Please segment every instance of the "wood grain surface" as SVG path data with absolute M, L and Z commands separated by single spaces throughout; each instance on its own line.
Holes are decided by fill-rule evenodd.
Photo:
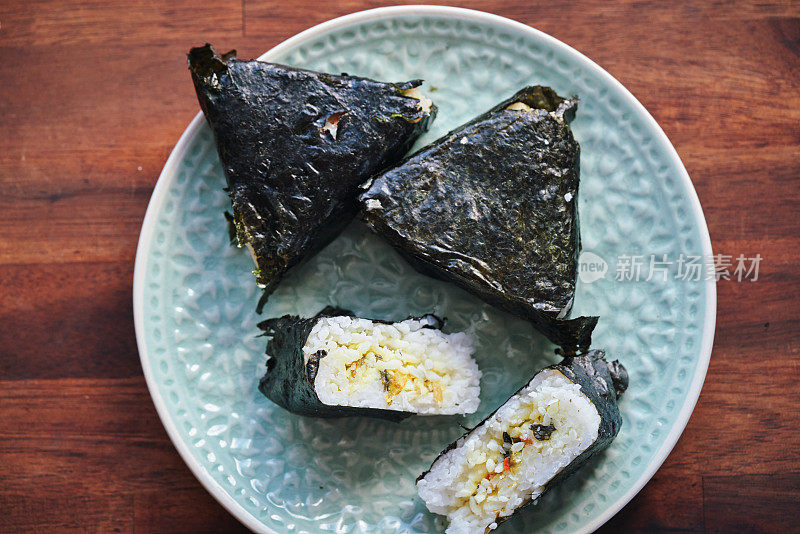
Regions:
M 243 57 L 255 57 L 293 34 L 332 17 L 385 4 L 360 0 L 293 2 L 226 0 L 203 5 L 189 0 L 33 0 L 25 2 L 0 1 L 0 531 L 179 532 L 229 532 L 245 530 L 196 481 L 169 441 L 152 404 L 141 371 L 134 335 L 131 298 L 133 263 L 141 221 L 159 172 L 176 140 L 198 110 L 184 59 L 188 47 L 210 41 L 222 49 L 237 48 Z M 547 32 L 592 58 L 630 89 L 662 126 L 685 163 L 704 207 L 715 253 L 763 256 L 758 282 L 720 281 L 716 338 L 707 380 L 695 411 L 680 441 L 650 484 L 600 532 L 797 532 L 800 513 L 800 176 L 800 2 L 523 1 L 487 0 L 456 4 L 507 16 Z

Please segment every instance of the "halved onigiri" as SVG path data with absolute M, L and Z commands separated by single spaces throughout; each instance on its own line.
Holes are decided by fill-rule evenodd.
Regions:
M 594 454 L 608 447 L 618 433 L 622 422 L 616 400 L 627 387 L 627 372 L 618 362 L 606 363 L 603 351 L 596 350 L 583 355 L 565 359 L 562 363 L 544 369 L 536 374 L 529 383 L 510 398 L 493 414 L 446 449 L 417 481 L 418 492 L 430 511 L 447 516 L 449 523 L 446 534 L 470 534 L 492 530 L 523 506 L 534 501 L 555 483 L 573 472 Z
M 479 402 L 481 372 L 472 357 L 474 340 L 466 333 L 444 334 L 442 320 L 431 314 L 394 323 L 354 317 L 349 311 L 328 307 L 315 317 L 307 319 L 289 315 L 265 321 L 259 325 L 271 339 L 267 346 L 267 372 L 259 384 L 260 391 L 275 403 L 294 413 L 320 417 L 336 417 L 352 415 L 367 415 L 398 421 L 410 415 L 463 414 L 476 412 Z

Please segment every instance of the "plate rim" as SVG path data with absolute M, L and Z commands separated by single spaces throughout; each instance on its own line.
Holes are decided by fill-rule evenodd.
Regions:
M 703 257 L 712 257 L 712 247 L 707 224 L 696 190 L 676 150 L 661 127 L 647 110 L 624 85 L 587 56 L 558 39 L 530 26 L 499 15 L 465 8 L 433 5 L 407 5 L 375 8 L 344 15 L 313 26 L 285 40 L 257 58 L 267 62 L 289 49 L 343 26 L 399 16 L 441 16 L 494 25 L 526 33 L 575 58 L 618 90 L 619 94 L 642 115 L 661 144 L 667 147 L 668 156 L 676 166 L 682 184 L 686 187 L 694 221 L 698 226 Z M 233 516 L 252 531 L 279 534 L 263 523 L 229 495 L 194 457 L 187 443 L 183 440 L 160 392 L 151 367 L 145 338 L 144 315 L 144 292 L 149 246 L 155 227 L 157 212 L 166 196 L 169 180 L 203 124 L 203 113 L 199 111 L 182 134 L 169 156 L 157 180 L 144 217 L 136 251 L 132 291 L 134 323 L 138 350 L 147 386 L 159 417 L 171 441 L 186 465 L 209 493 Z M 593 532 L 621 510 L 649 481 L 665 461 L 682 434 L 696 405 L 708 370 L 715 332 L 716 316 L 716 282 L 713 278 L 705 282 L 706 289 L 704 327 L 697 366 L 684 403 L 661 447 L 656 451 L 648 467 L 630 489 L 581 529 L 579 533 Z

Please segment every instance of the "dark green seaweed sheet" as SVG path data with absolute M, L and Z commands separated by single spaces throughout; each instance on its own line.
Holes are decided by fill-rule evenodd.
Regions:
M 234 51 L 220 56 L 208 44 L 190 50 L 188 61 L 200 105 L 213 131 L 227 182 L 238 244 L 252 246 L 257 260 L 257 281 L 269 295 L 287 270 L 323 247 L 336 237 L 357 211 L 358 186 L 374 174 L 401 159 L 435 116 L 435 106 L 428 114 L 420 111 L 417 99 L 403 95 L 402 91 L 421 85 L 421 79 L 398 83 L 385 83 L 353 76 L 325 74 L 271 63 L 236 59 Z M 322 128 L 331 117 L 338 117 L 336 136 Z
M 288 411 L 302 415 L 320 417 L 369 416 L 385 419 L 397 422 L 414 414 L 405 411 L 327 405 L 321 402 L 314 389 L 314 380 L 316 376 L 316 367 L 304 365 L 303 347 L 313 327 L 320 318 L 338 316 L 354 316 L 350 311 L 332 307 L 327 307 L 311 319 L 289 315 L 260 322 L 259 327 L 271 338 L 267 345 L 266 353 L 269 357 L 265 376 L 260 380 L 259 389 L 265 396 Z M 442 329 L 444 321 L 434 315 L 429 315 L 436 323 L 429 328 Z M 373 319 L 373 321 L 391 325 L 391 322 Z
M 455 283 L 496 306 L 527 319 L 568 354 L 588 349 L 597 317 L 562 320 L 571 309 L 574 295 L 580 242 L 577 201 L 579 178 L 579 147 L 569 127 L 577 107 L 577 99 L 563 99 L 548 87 L 525 87 L 515 95 L 407 158 L 403 163 L 373 180 L 362 197 L 363 217 L 370 227 L 395 247 L 421 272 Z M 517 102 L 527 103 L 534 111 L 507 110 L 508 105 Z
M 591 457 L 607 448 L 619 433 L 622 425 L 622 418 L 619 410 L 618 399 L 628 387 L 629 378 L 626 369 L 619 361 L 608 362 L 605 358 L 605 350 L 593 350 L 584 354 L 565 358 L 558 364 L 547 367 L 536 373 L 533 378 L 540 373 L 552 369 L 557 370 L 572 382 L 580 385 L 582 391 L 597 409 L 601 419 L 597 438 L 587 449 L 547 483 L 545 491 L 549 490 L 579 470 Z M 442 451 L 437 458 L 456 447 L 459 442 L 484 423 L 502 407 L 501 405 L 480 423 L 466 432 Z M 530 383 L 530 381 L 509 397 L 506 402 L 515 396 Z M 512 516 L 496 519 L 499 524 L 511 518 Z M 418 481 L 430 471 L 426 471 L 418 477 Z M 514 511 L 520 511 L 526 504 Z
M 592 445 L 548 483 L 548 489 L 576 471 L 594 455 L 607 448 L 618 434 L 622 424 L 622 420 L 617 401 L 627 388 L 629 379 L 626 369 L 618 360 L 609 363 L 605 358 L 605 352 L 601 350 L 592 350 L 584 355 L 565 358 L 562 362 L 551 367 L 561 372 L 571 381 L 580 385 L 583 392 L 597 409 L 601 418 L 598 437 Z

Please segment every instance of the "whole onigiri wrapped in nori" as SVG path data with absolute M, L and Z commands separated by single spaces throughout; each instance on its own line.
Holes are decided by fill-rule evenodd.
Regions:
M 257 265 L 257 282 L 269 295 L 289 268 L 320 249 L 336 237 L 357 211 L 358 186 L 374 174 L 402 158 L 435 117 L 436 107 L 418 91 L 421 79 L 398 83 L 385 83 L 353 76 L 325 74 L 271 63 L 236 59 L 235 51 L 219 56 L 209 44 L 190 50 L 188 61 L 200 105 L 213 131 L 232 203 L 233 220 L 238 245 L 250 247 Z
M 328 307 L 311 319 L 288 315 L 258 324 L 271 339 L 267 345 L 267 373 L 260 381 L 259 390 L 271 400 L 289 411 L 306 416 L 331 417 L 366 415 L 397 421 L 416 413 L 429 415 L 475 413 L 479 404 L 481 372 L 472 358 L 473 339 L 465 333 L 443 334 L 443 322 L 431 314 L 394 323 L 353 317 L 350 311 Z
M 602 350 L 594 350 L 584 355 L 566 358 L 561 363 L 544 369 L 536 374 L 531 381 L 508 399 L 498 410 L 443 451 L 428 471 L 417 479 L 417 490 L 431 512 L 448 516 L 447 534 L 470 534 L 492 530 L 522 507 L 536 500 L 547 490 L 577 470 L 591 457 L 609 446 L 619 432 L 622 422 L 616 399 L 627 389 L 628 377 L 624 367 L 616 361 L 608 364 Z
M 584 317 L 564 321 L 573 304 L 580 244 L 577 201 L 579 178 L 579 147 L 569 127 L 577 107 L 577 99 L 562 99 L 551 88 L 536 86 L 525 88 L 488 111 L 410 156 L 400 165 L 375 178 L 361 197 L 364 219 L 371 228 L 399 250 L 419 271 L 456 283 L 490 303 L 531 321 L 537 328 L 567 353 L 588 349 L 597 317 Z

